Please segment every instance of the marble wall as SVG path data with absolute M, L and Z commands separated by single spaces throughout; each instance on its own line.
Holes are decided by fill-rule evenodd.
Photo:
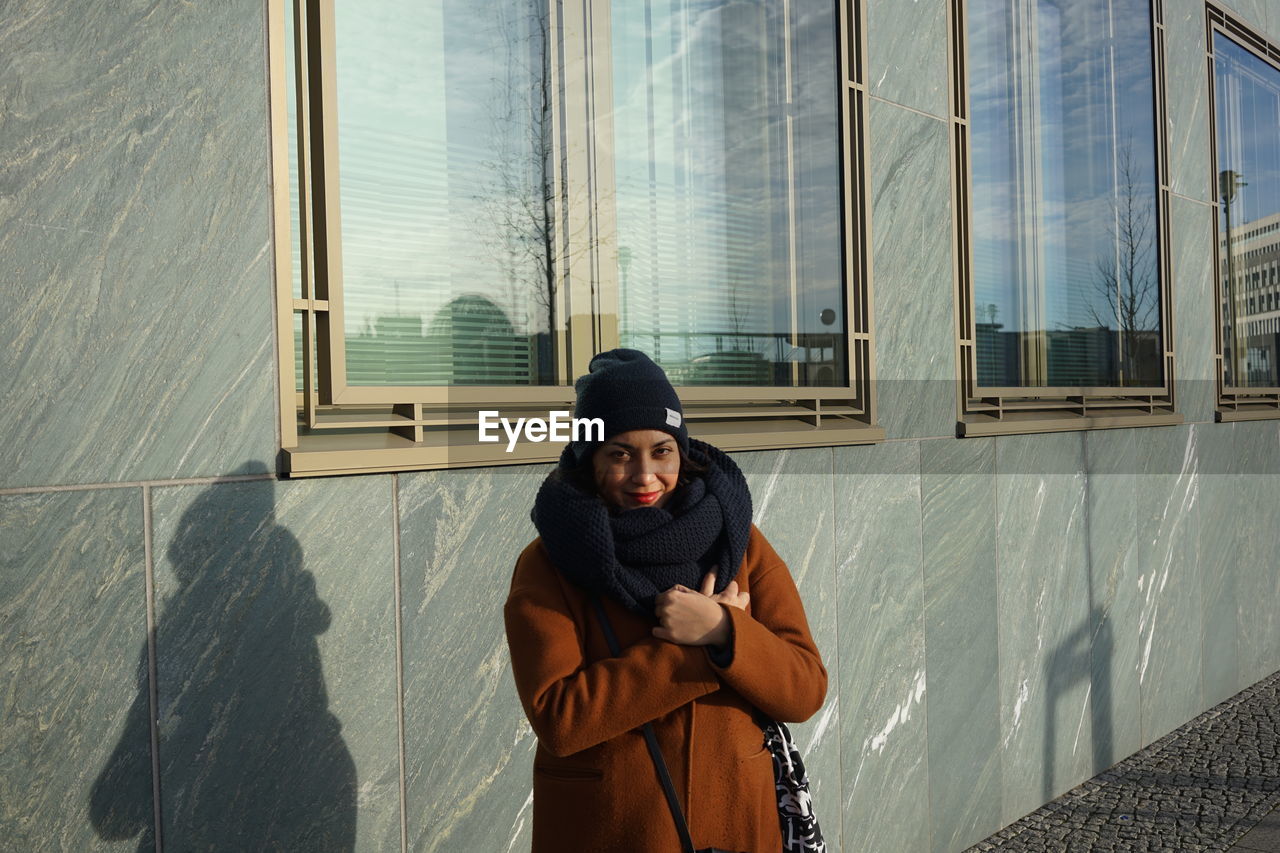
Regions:
M 4 310 L 0 312 L 1 433 L 6 449 L 0 488 L 151 480 L 224 474 L 247 458 L 272 459 L 276 448 L 264 19 L 261 0 L 231 0 L 212 4 L 125 2 L 90 5 L 62 0 L 18 0 L 6 4 L 0 31 L 0 256 L 4 258 Z
M 272 845 L 370 850 L 527 849 L 533 737 L 514 693 L 500 615 L 516 553 L 534 535 L 527 513 L 542 465 L 282 482 L 270 475 L 276 450 L 262 4 L 73 4 L 65 0 L 18 0 L 0 28 L 0 253 L 7 261 L 0 329 L 0 437 L 7 452 L 0 480 L 0 837 L 23 849 L 135 850 L 196 848 L 212 837 L 243 848 Z M 1280 421 L 1213 424 L 1209 171 L 1201 4 L 1167 0 L 1173 285 L 1181 426 L 956 440 L 944 0 L 868 2 L 874 307 L 883 445 L 736 454 L 754 492 L 756 521 L 791 567 L 831 677 L 825 706 L 795 731 L 806 754 L 820 816 L 833 851 L 960 850 L 1280 667 L 1280 582 L 1273 531 L 1280 527 Z M 1255 26 L 1280 34 L 1278 0 L 1229 0 Z

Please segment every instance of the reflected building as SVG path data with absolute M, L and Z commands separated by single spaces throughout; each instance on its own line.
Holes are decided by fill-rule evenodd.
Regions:
M 393 314 L 379 316 L 358 333 L 347 337 L 347 370 L 350 383 L 364 385 L 468 385 L 514 383 L 527 374 L 539 358 L 539 351 L 550 348 L 545 335 L 519 334 L 501 307 L 485 297 L 472 294 L 452 299 L 436 313 L 426 328 L 419 315 Z
M 1158 385 L 1160 381 L 1161 340 L 1159 331 L 1154 329 L 1123 332 L 1103 326 L 1051 330 L 1041 333 L 1048 356 L 1047 385 L 1051 387 L 1104 386 L 1120 383 L 1129 386 Z M 990 321 L 974 324 L 978 377 L 1000 377 L 1012 365 L 1018 364 L 1024 332 L 1006 331 L 1001 323 Z M 1122 343 L 1129 348 L 1134 370 L 1127 372 L 1122 370 Z
M 1230 256 L 1228 256 L 1227 234 L 1219 234 L 1219 271 L 1224 368 L 1228 385 L 1273 386 L 1279 384 L 1277 355 L 1280 351 L 1280 212 L 1232 227 Z M 1237 382 L 1232 374 L 1242 372 L 1243 382 Z

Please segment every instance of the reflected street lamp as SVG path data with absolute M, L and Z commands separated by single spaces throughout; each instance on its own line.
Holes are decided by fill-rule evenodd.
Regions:
M 1237 316 L 1236 295 L 1236 287 L 1231 229 L 1231 204 L 1235 197 L 1238 189 L 1248 184 L 1240 180 L 1241 174 L 1233 170 L 1222 170 L 1218 176 L 1218 188 L 1223 207 L 1225 238 L 1227 259 L 1227 299 L 1231 336 L 1230 344 L 1232 352 L 1230 360 L 1233 384 L 1238 387 L 1244 384 L 1242 371 L 1243 357 L 1240 344 L 1241 340 Z

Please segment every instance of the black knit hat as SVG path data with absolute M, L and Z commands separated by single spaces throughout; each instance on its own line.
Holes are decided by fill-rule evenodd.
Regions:
M 675 437 L 682 450 L 688 451 L 688 434 L 680 401 L 663 370 L 644 353 L 639 350 L 620 348 L 598 354 L 590 361 L 588 374 L 579 377 L 575 384 L 576 400 L 574 418 L 601 418 L 604 423 L 603 440 L 624 432 L 640 429 L 653 429 L 668 433 Z M 575 441 L 570 446 L 575 462 L 579 463 L 599 446 L 599 442 Z

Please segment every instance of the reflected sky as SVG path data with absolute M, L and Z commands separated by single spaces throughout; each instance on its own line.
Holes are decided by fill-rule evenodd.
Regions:
M 973 0 L 969 7 L 973 281 L 981 385 L 1160 384 L 1156 162 L 1151 22 L 1148 3 L 1135 0 L 1017 0 Z M 1028 352 L 1028 332 L 1044 340 L 1040 364 Z
M 1280 212 L 1280 72 L 1223 34 L 1214 32 L 1214 50 L 1217 157 L 1219 170 L 1232 170 L 1241 175 L 1247 186 L 1239 187 L 1232 202 L 1233 225 L 1241 226 Z
M 835 384 L 845 381 L 838 62 L 835 5 L 815 0 L 648 0 L 612 5 L 613 93 L 613 163 L 615 174 L 622 343 L 649 350 L 681 380 L 763 384 Z M 352 384 L 424 384 L 551 381 L 548 332 L 564 324 L 551 309 L 553 256 L 547 175 L 551 138 L 546 4 L 524 0 L 452 0 L 428 5 L 405 0 L 335 1 L 335 26 L 341 240 L 348 379 Z M 509 338 L 460 373 L 455 363 L 432 373 L 422 363 L 449 361 L 459 335 Z
M 1273 387 L 1280 384 L 1280 164 L 1280 71 L 1220 32 L 1214 32 L 1215 130 L 1219 202 L 1220 288 L 1224 375 L 1227 386 Z
M 788 359 L 802 362 L 800 384 L 843 383 L 844 295 L 842 282 L 839 86 L 835 4 L 810 0 L 727 2 L 720 0 L 647 0 L 612 6 L 616 204 L 620 270 L 620 328 L 623 344 L 647 350 L 681 382 L 720 384 L 792 384 Z M 803 339 L 791 339 L 793 320 Z
M 437 384 L 455 378 L 407 373 L 425 354 L 427 328 L 457 322 L 456 299 L 479 295 L 496 307 L 527 348 L 530 335 L 550 330 L 543 172 L 548 115 L 543 112 L 546 5 L 520 0 L 452 0 L 428 5 L 408 0 L 337 1 L 335 5 L 337 105 L 339 126 L 339 180 L 349 380 L 354 384 Z M 495 381 L 528 382 L 530 366 L 528 353 L 491 364 Z M 401 355 L 380 354 L 370 339 L 398 336 Z

